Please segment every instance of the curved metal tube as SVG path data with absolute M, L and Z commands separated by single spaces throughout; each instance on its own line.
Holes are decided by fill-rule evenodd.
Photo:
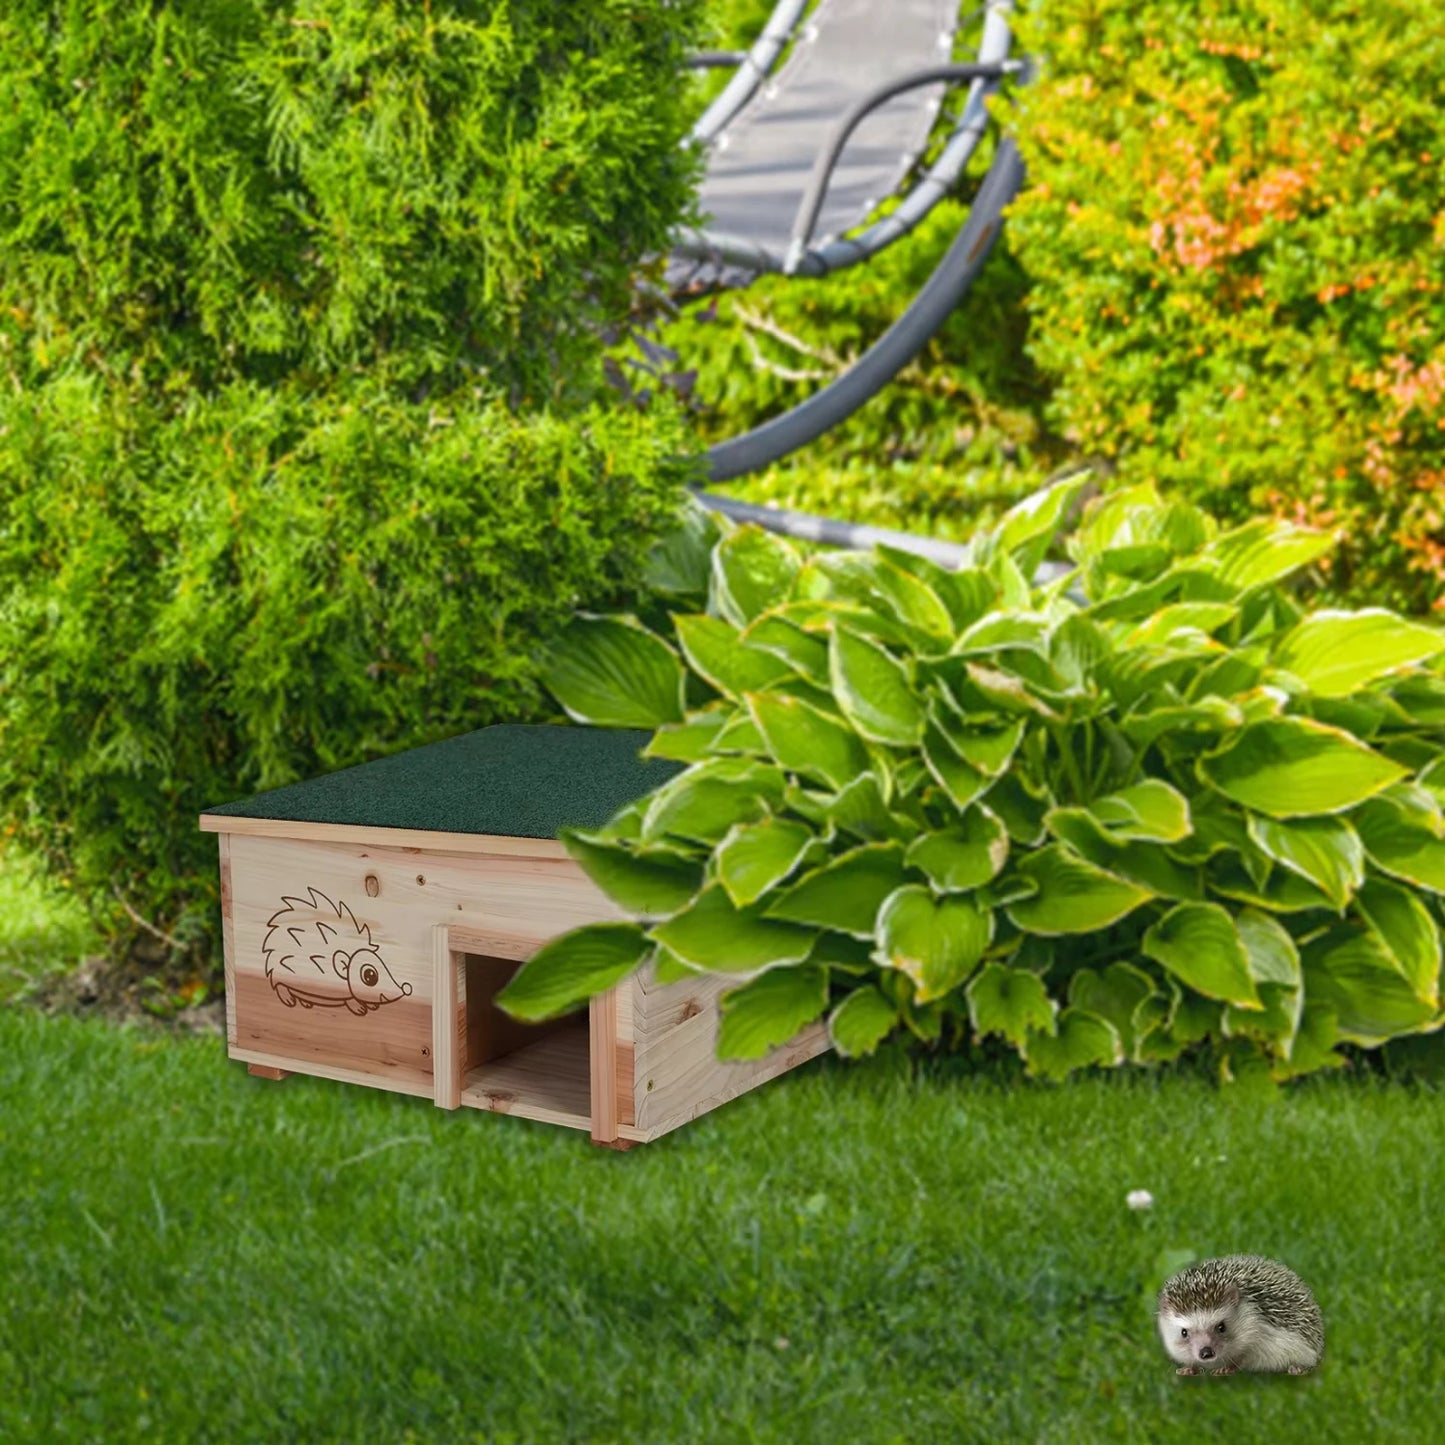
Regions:
M 816 278 L 867 260 L 915 228 L 957 183 L 988 127 L 986 100 L 997 88 L 998 81 L 974 80 L 954 131 L 930 169 L 892 211 L 855 235 L 835 238 L 805 252 L 793 274 Z M 680 228 L 673 241 L 674 254 L 698 261 L 721 263 L 756 273 L 780 273 L 786 258 L 747 238 L 702 229 Z M 1013 0 L 995 0 L 981 8 L 987 14 L 975 64 L 999 65 L 1009 60 L 1013 36 L 1008 22 Z M 1027 60 L 1022 62 L 1021 74 L 1027 76 Z M 976 10 L 963 24 L 969 23 L 980 13 Z
M 711 483 L 755 472 L 814 440 L 867 402 L 917 355 L 962 298 L 985 261 L 1001 228 L 1002 212 L 1023 185 L 1023 162 L 1012 139 L 1004 138 L 970 209 L 967 221 L 930 278 L 904 313 L 846 373 L 789 411 L 740 436 L 718 444 L 705 453 Z
M 809 0 L 779 0 L 758 38 L 743 59 L 729 83 L 693 126 L 684 143 L 708 143 L 725 127 L 750 99 L 773 68 L 789 41 L 807 5 Z
M 847 142 L 858 125 L 880 106 L 901 93 L 930 84 L 947 81 L 997 79 L 1022 68 L 1022 61 L 1008 60 L 989 64 L 975 63 L 949 64 L 928 67 L 894 79 L 860 99 L 839 123 L 826 148 L 819 153 L 798 210 L 788 253 L 782 269 L 787 276 L 795 274 L 810 242 L 832 173 Z

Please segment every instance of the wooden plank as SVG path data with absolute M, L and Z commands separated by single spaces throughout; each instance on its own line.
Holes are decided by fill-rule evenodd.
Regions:
M 319 1062 L 358 1072 L 409 1073 L 416 1087 L 435 1097 L 433 997 L 436 925 L 451 927 L 451 950 L 524 960 L 551 937 L 580 924 L 624 916 L 570 858 L 419 853 L 409 849 L 229 835 L 232 876 L 233 970 L 237 1045 L 279 1056 L 291 1055 L 300 1069 Z M 357 998 L 344 968 L 348 949 L 381 977 L 380 991 Z
M 793 1040 L 759 1060 L 718 1060 L 715 1053 L 720 1016 L 714 1004 L 678 1023 L 671 1029 L 636 1042 L 635 1125 L 651 1139 L 816 1056 L 830 1047 L 825 1023 L 820 1021 L 800 1032 Z
M 395 828 L 247 817 L 202 813 L 199 817 L 200 831 L 251 837 L 290 840 L 307 840 L 342 845 L 365 845 L 411 849 L 419 851 L 473 855 L 516 856 L 571 860 L 562 844 L 554 839 Z
M 467 1015 L 465 956 L 452 951 L 447 925 L 434 925 L 433 931 L 432 1061 L 434 1084 L 434 1100 L 438 1107 L 451 1110 L 459 1107 L 465 1059 Z
M 233 887 L 230 836 L 223 834 L 219 839 L 224 988 L 228 1046 L 238 1043 L 235 1000 L 236 952 L 233 907 Z
M 264 1078 L 275 1081 L 283 1080 L 288 1077 L 288 1071 L 271 1065 L 252 1063 L 248 1065 L 248 1073 L 253 1076 Z
M 308 1062 L 299 1067 L 290 1059 L 243 1047 L 229 1049 L 229 1057 L 245 1063 L 269 1066 L 288 1074 L 292 1073 L 309 1075 L 337 1082 L 383 1089 L 392 1092 L 430 1098 L 432 1093 L 431 1080 L 427 1080 L 425 1086 L 419 1086 L 409 1079 L 384 1076 L 318 1062 Z
M 571 1028 L 547 1036 L 537 1042 L 500 1059 L 468 1070 L 459 1102 L 464 1105 L 584 1130 L 591 1128 L 590 1106 L 589 1029 L 576 1021 Z
M 617 1093 L 618 1056 L 617 1019 L 618 1012 L 616 988 L 591 998 L 589 1014 L 591 1099 L 590 1103 L 591 1137 L 594 1144 L 613 1144 L 618 1138 L 618 1104 Z

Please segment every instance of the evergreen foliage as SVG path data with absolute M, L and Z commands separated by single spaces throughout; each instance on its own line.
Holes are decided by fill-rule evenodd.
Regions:
M 175 5 L 19 0 L 0 15 L 0 594 L 0 825 L 87 899 L 119 950 L 164 933 L 195 959 L 218 965 L 215 840 L 196 831 L 196 813 L 218 802 L 495 722 L 556 716 L 534 683 L 533 651 L 579 606 L 608 604 L 635 582 L 651 535 L 672 512 L 690 441 L 665 400 L 643 414 L 606 399 L 601 329 L 628 312 L 631 278 L 684 212 L 691 179 L 674 69 L 696 19 L 693 1 L 377 4 L 348 0 L 197 0 Z

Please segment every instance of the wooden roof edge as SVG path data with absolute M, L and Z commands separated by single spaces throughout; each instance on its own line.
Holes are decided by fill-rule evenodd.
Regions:
M 204 832 L 266 838 L 307 840 L 345 844 L 367 844 L 415 851 L 524 856 L 554 859 L 569 859 L 565 847 L 556 839 L 285 819 L 275 819 L 203 812 L 199 817 L 199 829 Z

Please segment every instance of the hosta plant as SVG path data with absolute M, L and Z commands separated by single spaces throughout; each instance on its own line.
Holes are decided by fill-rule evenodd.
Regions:
M 1306 611 L 1286 580 L 1329 550 L 1328 535 L 1271 520 L 1229 529 L 1144 485 L 1095 500 L 1066 542 L 1073 568 L 1041 584 L 1031 581 L 1083 486 L 1073 479 L 1027 500 L 971 545 L 969 563 L 953 572 L 901 551 L 809 552 L 753 526 L 733 527 L 695 511 L 652 557 L 652 601 L 635 616 L 577 615 L 550 660 L 548 687 L 579 723 L 652 728 L 646 752 L 686 766 L 598 830 L 563 832 L 568 852 L 632 920 L 579 927 L 554 939 L 520 970 L 498 1001 L 520 1019 L 564 1013 L 649 962 L 663 979 L 720 971 L 738 981 L 723 997 L 719 1055 L 755 1058 L 822 1017 L 840 1054 L 865 1055 L 899 1027 L 922 1038 L 1002 1036 L 1042 1078 L 1092 1064 L 1167 1061 L 1207 1039 L 1225 1067 L 1266 1068 L 1281 1080 L 1342 1062 L 1341 1041 L 1367 1046 L 1445 1025 L 1439 993 L 1445 860 L 1445 634 L 1380 609 Z

